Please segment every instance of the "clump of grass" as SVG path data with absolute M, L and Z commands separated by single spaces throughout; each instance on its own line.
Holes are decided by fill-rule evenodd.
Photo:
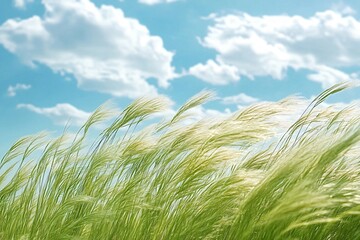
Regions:
M 250 106 L 225 119 L 217 120 L 206 119 L 186 124 L 188 110 L 208 100 L 212 94 L 204 92 L 189 100 L 172 119 L 133 131 L 147 117 L 166 108 L 164 99 L 139 99 L 125 109 L 92 145 L 86 145 L 89 131 L 95 123 L 105 121 L 109 112 L 101 106 L 90 118 L 70 142 L 65 134 L 56 139 L 49 140 L 42 134 L 22 138 L 12 146 L 2 158 L 0 164 L 0 239 L 232 239 L 360 239 L 360 233 L 360 124 L 360 116 L 357 107 L 341 109 L 317 106 L 328 96 L 347 87 L 347 84 L 340 84 L 329 89 L 317 97 L 299 119 L 279 138 L 279 130 L 284 124 L 279 119 L 289 117 L 290 110 L 298 110 L 300 98 L 290 98 L 274 103 L 262 103 Z

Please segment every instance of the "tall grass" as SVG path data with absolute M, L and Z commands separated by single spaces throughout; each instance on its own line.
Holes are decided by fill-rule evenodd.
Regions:
M 75 137 L 68 139 L 66 134 L 51 140 L 42 134 L 22 138 L 14 144 L 2 158 L 0 164 L 0 239 L 165 239 L 360 239 L 360 115 L 357 107 L 338 108 L 317 106 L 330 95 L 347 87 L 347 83 L 332 87 L 319 95 L 285 133 L 279 137 L 285 118 L 291 119 L 291 111 L 299 111 L 301 98 L 289 98 L 279 102 L 255 104 L 236 113 L 225 119 L 205 119 L 191 123 L 187 122 L 189 110 L 209 100 L 212 94 L 204 92 L 190 99 L 173 118 L 136 130 L 145 119 L 155 113 L 166 109 L 167 103 L 162 99 L 138 99 L 130 105 L 102 132 L 97 140 L 89 144 L 88 134 L 93 125 L 107 119 L 108 111 L 102 106 L 91 116 Z

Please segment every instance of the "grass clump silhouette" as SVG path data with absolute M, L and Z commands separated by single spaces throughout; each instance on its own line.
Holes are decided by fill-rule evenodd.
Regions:
M 330 95 L 348 87 L 347 83 L 334 86 L 317 97 L 280 139 L 279 134 L 284 121 L 279 119 L 288 118 L 291 110 L 299 110 L 300 98 L 288 98 L 279 102 L 255 104 L 220 120 L 205 119 L 185 124 L 189 110 L 209 100 L 211 93 L 203 92 L 192 98 L 168 121 L 153 124 L 138 131 L 133 130 L 148 117 L 166 108 L 168 104 L 162 99 L 139 99 L 130 104 L 99 137 L 92 145 L 86 146 L 89 130 L 95 123 L 102 122 L 108 117 L 108 112 L 103 106 L 96 110 L 69 144 L 66 133 L 56 139 L 48 139 L 43 134 L 25 137 L 16 142 L 0 160 L 0 239 L 7 239 L 238 239 L 360 239 L 360 117 L 358 109 L 350 106 L 342 109 L 318 106 Z

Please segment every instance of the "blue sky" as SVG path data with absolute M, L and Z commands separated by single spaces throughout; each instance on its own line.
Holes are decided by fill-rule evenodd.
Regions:
M 306 4 L 301 0 L 288 1 L 178 0 L 38 0 L 7 0 L 0 3 L 0 152 L 4 151 L 19 137 L 45 130 L 60 132 L 69 121 L 73 127 L 81 125 L 92 111 L 101 104 L 110 99 L 121 109 L 135 98 L 145 95 L 164 95 L 172 101 L 174 110 L 190 97 L 203 89 L 215 90 L 219 96 L 218 100 L 198 110 L 198 115 L 207 116 L 226 114 L 244 106 L 261 101 L 275 101 L 290 95 L 299 94 L 309 99 L 333 84 L 343 81 L 357 81 L 360 76 L 360 1 L 312 1 Z M 349 103 L 359 99 L 360 89 L 354 89 L 330 98 L 329 103 Z

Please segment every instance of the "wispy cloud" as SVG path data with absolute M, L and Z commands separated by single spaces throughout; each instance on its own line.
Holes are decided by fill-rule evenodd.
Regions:
M 260 99 L 244 94 L 245 93 L 240 93 L 240 94 L 232 96 L 225 97 L 222 99 L 222 103 L 225 104 L 232 104 L 247 105 L 252 104 L 260 101 L 258 100 Z
M 32 0 L 13 0 L 14 6 L 17 8 L 25 8 L 28 3 L 32 3 L 34 1 Z
M 144 4 L 149 5 L 153 5 L 165 3 L 172 3 L 177 1 L 179 0 L 138 0 L 138 2 Z
M 31 85 L 17 83 L 16 85 L 10 85 L 7 90 L 7 94 L 9 97 L 13 97 L 16 96 L 16 95 L 18 91 L 29 90 L 31 87 Z
M 359 81 L 359 75 L 356 73 L 349 74 L 334 68 L 329 67 L 325 66 L 317 66 L 313 68 L 315 69 L 313 70 L 317 70 L 317 72 L 308 75 L 309 79 L 320 83 L 324 89 L 332 86 L 337 83 L 342 82 L 348 81 L 357 82 Z
M 58 104 L 53 107 L 43 108 L 35 106 L 31 104 L 18 104 L 17 107 L 19 109 L 26 109 L 30 111 L 47 117 L 51 119 L 55 124 L 60 125 L 65 125 L 69 123 L 70 124 L 76 126 L 80 126 L 84 124 L 89 117 L 91 113 L 81 110 L 68 103 L 61 103 L 59 104 Z

